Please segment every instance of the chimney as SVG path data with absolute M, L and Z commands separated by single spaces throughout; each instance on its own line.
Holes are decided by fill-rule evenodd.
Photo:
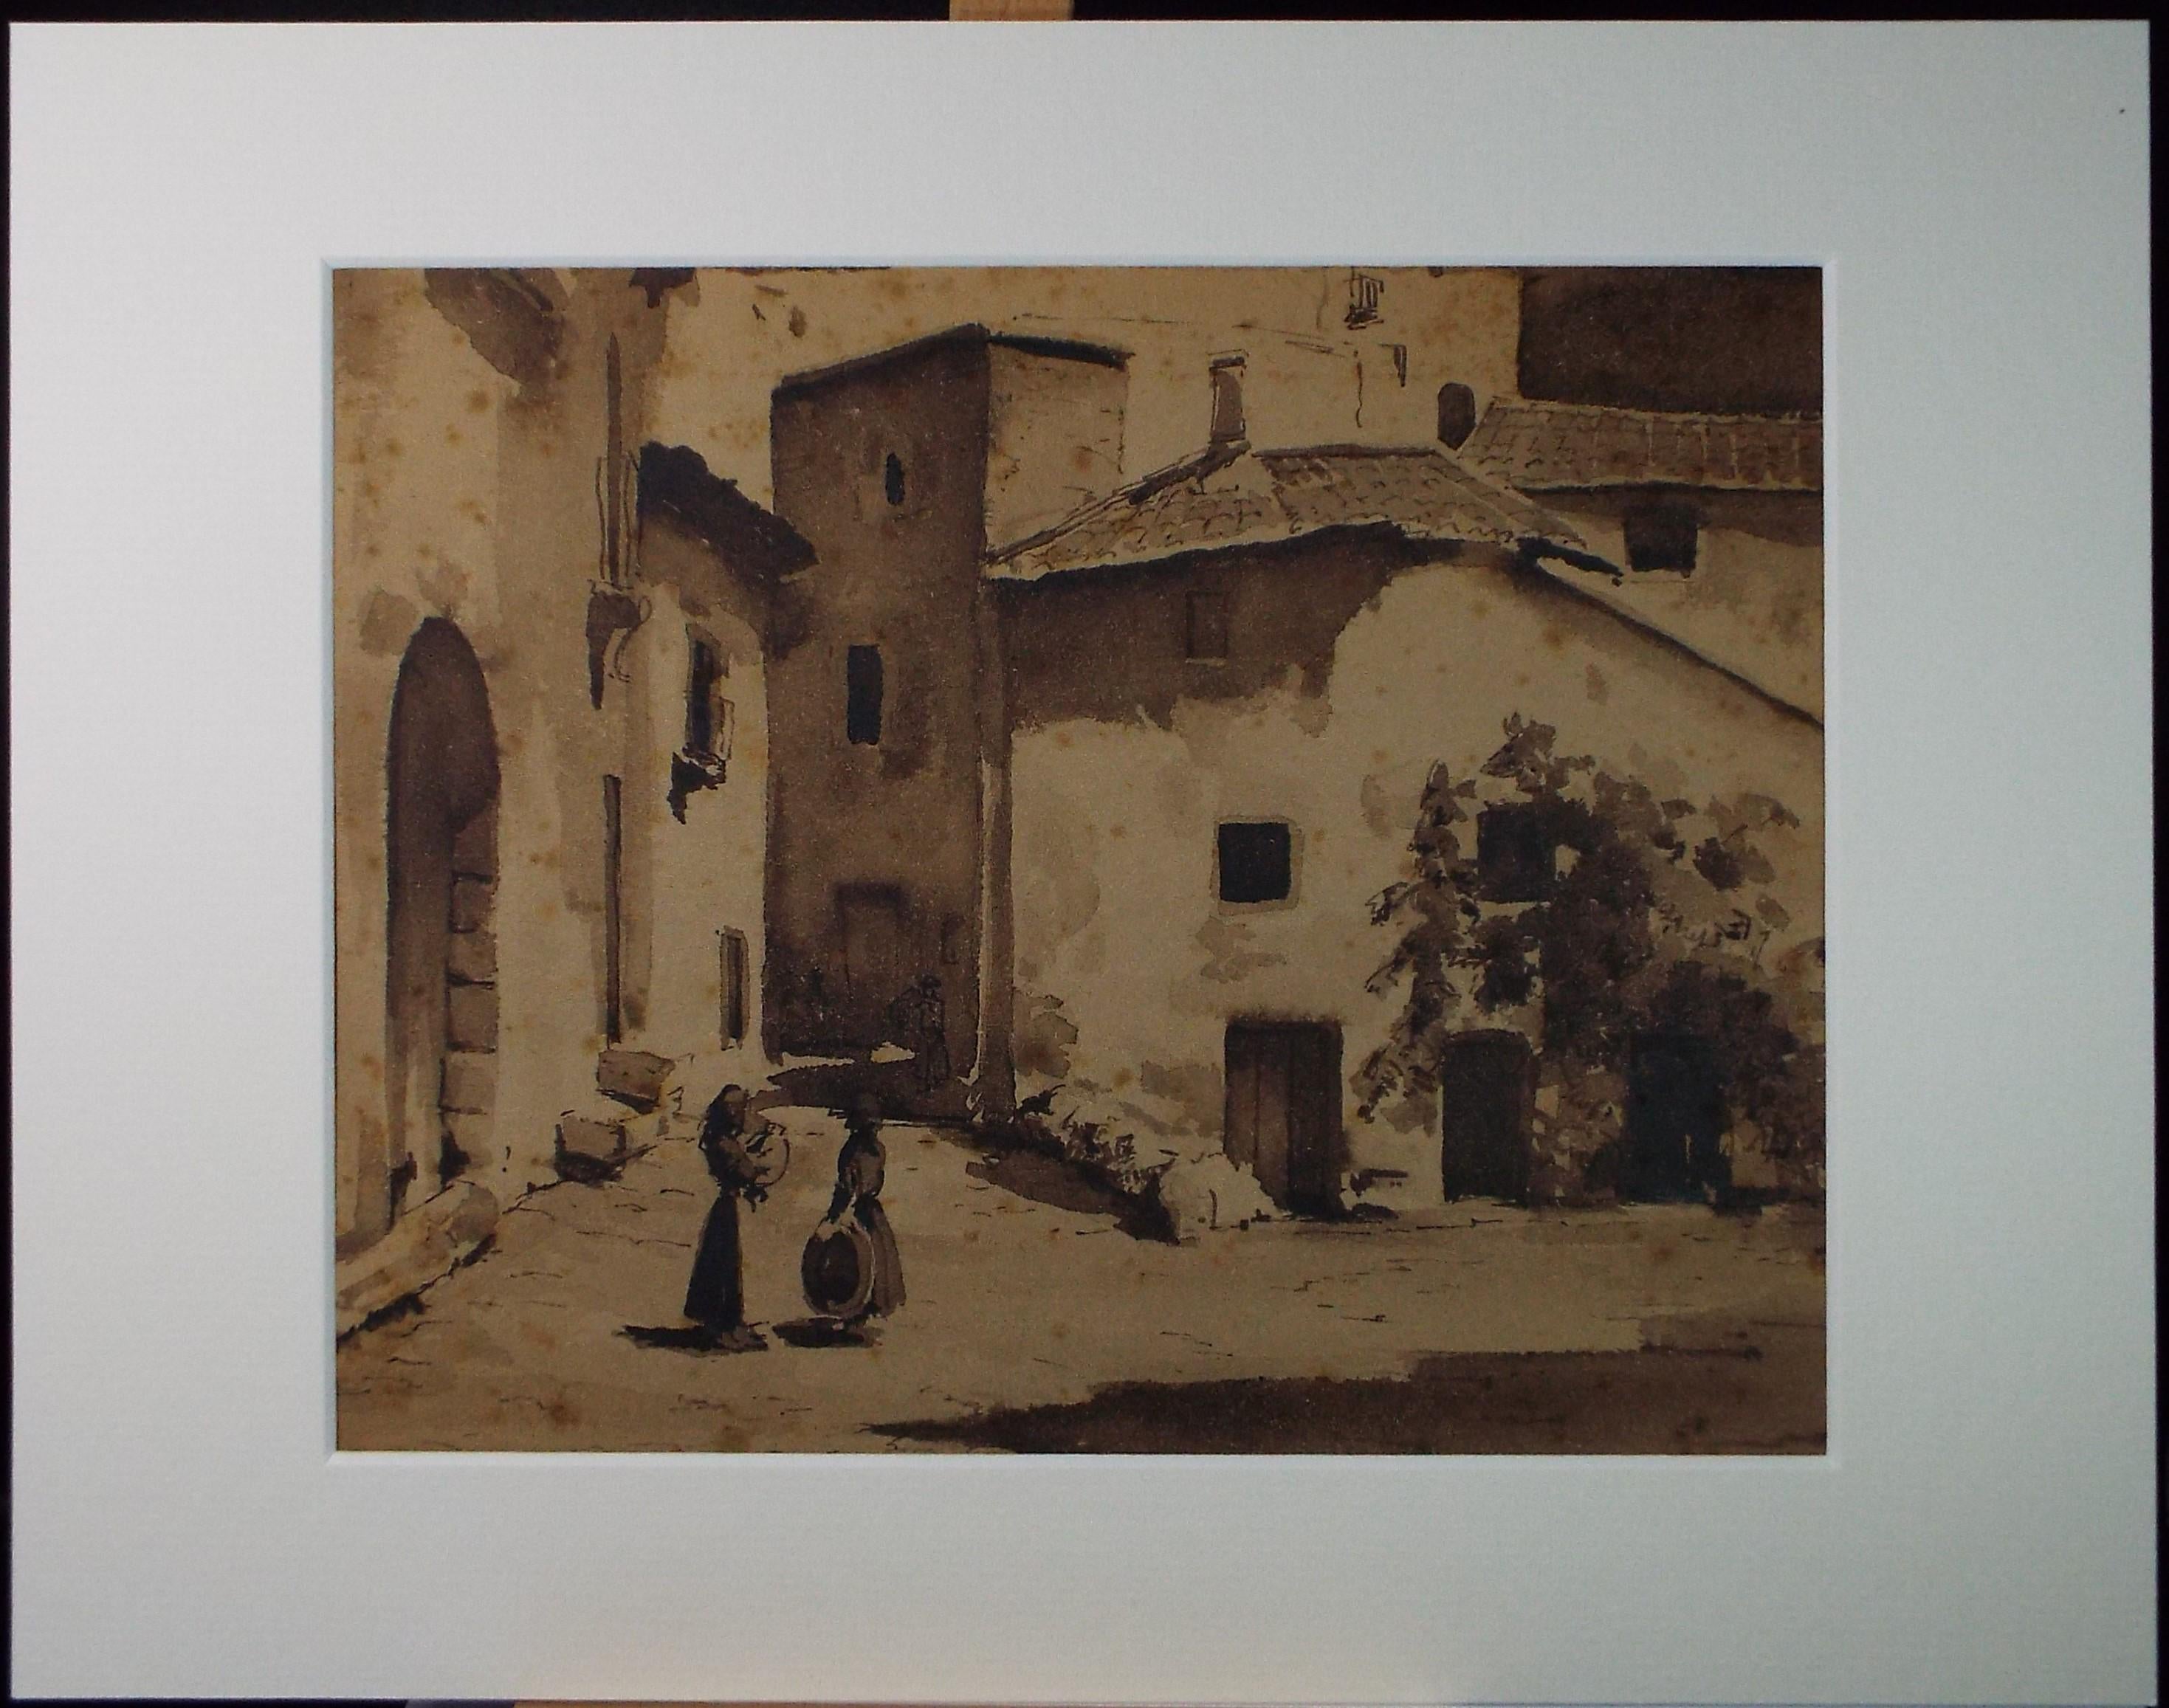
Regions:
M 1449 382 L 1442 386 L 1437 395 L 1437 438 L 1448 450 L 1458 450 L 1468 439 L 1476 424 L 1477 417 L 1474 394 L 1468 386 L 1457 382 Z
M 1242 393 L 1242 380 L 1245 359 L 1240 353 L 1212 358 L 1209 366 L 1212 392 L 1210 441 L 1216 445 L 1241 440 L 1245 434 Z

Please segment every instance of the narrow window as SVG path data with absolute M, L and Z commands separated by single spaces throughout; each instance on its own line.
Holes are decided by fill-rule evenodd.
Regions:
M 1212 389 L 1210 437 L 1212 443 L 1223 444 L 1242 439 L 1246 429 L 1243 403 L 1244 358 L 1239 355 L 1215 359 L 1210 363 L 1209 372 Z
M 1224 662 L 1229 657 L 1229 595 L 1221 592 L 1195 592 L 1187 595 L 1186 604 L 1186 658 L 1194 662 Z
M 1222 902 L 1250 903 L 1286 900 L 1292 889 L 1292 832 L 1285 822 L 1231 822 L 1220 824 L 1218 833 L 1218 893 Z
M 883 478 L 884 492 L 887 503 L 893 507 L 900 507 L 905 503 L 906 486 L 904 465 L 895 453 L 889 453 L 886 458 Z
M 605 819 L 604 874 L 605 987 L 604 993 L 605 1039 L 613 1045 L 620 1041 L 622 1035 L 621 779 L 613 774 L 603 778 Z
M 1483 810 L 1478 822 L 1478 864 L 1480 891 L 1487 901 L 1514 902 L 1539 901 L 1549 894 L 1557 875 L 1556 841 L 1545 813 L 1535 804 L 1508 804 Z
M 1624 518 L 1625 544 L 1630 568 L 1637 572 L 1665 571 L 1691 573 L 1696 564 L 1698 529 L 1696 515 L 1687 505 L 1675 503 L 1662 503 L 1629 511 Z
M 690 756 L 711 758 L 719 756 L 719 702 L 717 689 L 722 673 L 720 657 L 714 644 L 696 634 L 690 637 L 685 748 Z
M 883 692 L 882 662 L 878 647 L 871 646 L 852 646 L 847 654 L 846 738 L 853 744 L 877 745 L 881 737 Z
M 747 945 L 745 937 L 734 930 L 724 929 L 720 934 L 721 1041 L 726 1048 L 743 1042 L 747 1033 Z
M 1349 282 L 1350 301 L 1344 323 L 1351 329 L 1377 322 L 1380 318 L 1380 305 L 1383 280 L 1358 271 L 1351 271 Z

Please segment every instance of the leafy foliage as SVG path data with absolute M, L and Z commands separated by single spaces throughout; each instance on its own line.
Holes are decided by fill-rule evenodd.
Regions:
M 1359 1067 L 1356 1084 L 1367 1117 L 1387 1099 L 1435 1093 L 1445 1043 L 1467 1025 L 1512 1024 L 1540 1040 L 1545 1074 L 1561 1091 L 1560 1115 L 1592 1144 L 1611 1136 L 1591 1131 L 1616 1116 L 1632 1036 L 1641 1031 L 1685 1031 L 1712 1040 L 1734 1117 L 1754 1123 L 1769 1154 L 1811 1171 L 1821 1155 L 1823 1054 L 1804 1034 L 1820 1020 L 1820 942 L 1800 946 L 1766 968 L 1763 950 L 1792 921 L 1788 909 L 1765 889 L 1777 875 L 1759 839 L 1800 822 L 1777 801 L 1754 794 L 1697 806 L 1602 769 L 1592 758 L 1556 753 L 1554 729 L 1513 716 L 1505 721 L 1505 742 L 1474 776 L 1457 778 L 1439 764 L 1427 780 L 1410 842 L 1414 873 L 1373 899 L 1372 922 L 1397 932 L 1393 948 L 1367 987 L 1376 995 L 1406 989 L 1386 1041 Z M 1538 899 L 1510 906 L 1490 902 L 1471 829 L 1484 802 L 1532 816 L 1555 861 Z

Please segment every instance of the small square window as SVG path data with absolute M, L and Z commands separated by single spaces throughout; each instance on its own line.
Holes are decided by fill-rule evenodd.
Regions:
M 1220 592 L 1195 592 L 1187 595 L 1186 604 L 1185 658 L 1193 662 L 1225 662 L 1229 655 L 1229 595 Z
M 1695 513 L 1684 504 L 1663 503 L 1629 511 L 1624 518 L 1625 543 L 1629 567 L 1636 572 L 1692 572 L 1696 564 L 1698 525 Z
M 1218 894 L 1221 901 L 1239 903 L 1255 903 L 1286 900 L 1292 890 L 1292 830 L 1285 822 L 1231 822 L 1220 824 L 1218 833 Z
M 1546 816 L 1535 804 L 1497 806 L 1483 811 L 1478 822 L 1478 862 L 1480 887 L 1484 899 L 1497 902 L 1534 902 L 1548 896 L 1557 875 L 1556 841 Z

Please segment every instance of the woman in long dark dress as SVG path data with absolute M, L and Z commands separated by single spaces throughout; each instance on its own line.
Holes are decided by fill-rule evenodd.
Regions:
M 879 1198 L 885 1179 L 885 1150 L 878 1136 L 882 1118 L 879 1103 L 868 1093 L 855 1099 L 847 1120 L 847 1136 L 838 1154 L 837 1184 L 826 1220 L 832 1224 L 851 1219 L 866 1233 L 874 1253 L 874 1283 L 861 1317 L 890 1315 L 905 1301 L 904 1284 L 897 1240 Z
M 703 1229 L 684 1306 L 685 1316 L 701 1326 L 710 1344 L 720 1350 L 749 1350 L 765 1349 L 765 1340 L 745 1324 L 738 1203 L 742 1196 L 752 1206 L 766 1196 L 746 1144 L 749 1100 L 743 1087 L 726 1086 L 706 1110 L 698 1147 L 719 1191 Z

